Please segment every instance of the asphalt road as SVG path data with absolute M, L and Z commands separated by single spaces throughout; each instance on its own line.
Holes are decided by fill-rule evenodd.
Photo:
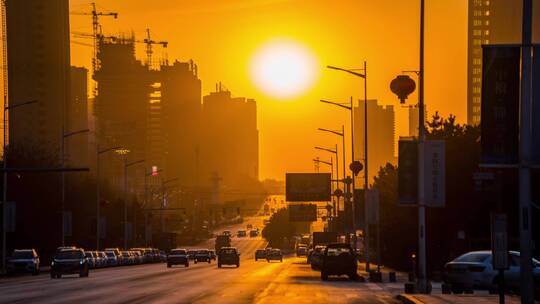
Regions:
M 241 253 L 241 268 L 230 267 L 218 269 L 216 263 L 191 263 L 188 268 L 178 267 L 166 268 L 166 264 L 155 264 L 121 267 L 93 270 L 88 278 L 80 278 L 76 276 L 66 276 L 61 279 L 50 279 L 47 274 L 0 279 L 0 303 L 296 303 L 399 303 L 393 297 L 400 291 L 388 285 L 349 281 L 345 278 L 336 278 L 328 282 L 321 282 L 318 272 L 312 271 L 303 258 L 286 257 L 282 263 L 276 262 L 254 261 L 254 250 L 266 247 L 266 242 L 261 238 L 234 238 L 233 243 Z M 262 228 L 262 218 L 254 218 L 249 221 Z M 213 239 L 198 246 L 213 248 Z M 240 226 L 226 228 L 235 232 Z

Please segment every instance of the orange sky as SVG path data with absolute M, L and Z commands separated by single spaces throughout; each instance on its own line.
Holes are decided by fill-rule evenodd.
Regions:
M 313 171 L 312 159 L 318 155 L 326 159 L 328 155 L 317 153 L 312 147 L 316 145 L 333 146 L 338 138 L 316 132 L 317 127 L 336 128 L 349 124 L 348 113 L 318 102 L 321 98 L 345 102 L 351 96 L 363 99 L 363 87 L 360 80 L 348 75 L 323 69 L 328 64 L 350 68 L 360 67 L 365 59 L 368 63 L 368 99 L 378 99 L 379 103 L 397 105 L 398 99 L 389 91 L 389 83 L 400 71 L 418 69 L 419 0 L 335 0 L 152 0 L 101 0 L 96 3 L 101 10 L 117 11 L 120 15 L 118 20 L 102 17 L 104 34 L 133 33 L 142 40 L 146 28 L 150 27 L 155 39 L 169 41 L 168 60 L 178 59 L 184 61 L 192 59 L 199 65 L 199 74 L 203 84 L 203 96 L 213 90 L 216 82 L 221 81 L 237 96 L 255 98 L 258 103 L 258 121 L 260 133 L 260 178 L 284 178 L 285 171 Z M 466 121 L 466 86 L 467 0 L 430 0 L 426 6 L 426 101 L 429 113 L 436 109 L 444 114 L 454 113 L 460 122 Z M 286 101 L 273 99 L 257 89 L 249 75 L 249 62 L 256 49 L 266 42 L 278 38 L 284 38 L 295 41 L 309 49 L 320 63 L 320 76 L 313 87 L 302 96 Z M 72 43 L 72 65 L 90 67 L 91 48 Z M 72 31 L 91 32 L 91 18 L 87 16 L 71 16 Z M 406 109 L 396 108 L 396 128 L 398 135 L 407 135 L 407 123 Z M 71 11 L 89 11 L 90 7 L 88 0 L 71 0 Z M 144 45 L 140 45 L 136 55 L 144 59 Z M 156 46 L 156 57 L 162 53 Z M 82 42 L 92 43 L 88 40 L 75 39 Z

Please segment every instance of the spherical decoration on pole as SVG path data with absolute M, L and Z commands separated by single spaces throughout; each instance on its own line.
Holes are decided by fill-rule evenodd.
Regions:
M 359 173 L 359 172 L 363 170 L 363 166 L 361 162 L 359 161 L 353 161 L 350 165 L 349 167 L 350 169 L 356 177 Z
M 391 81 L 390 88 L 393 93 L 397 95 L 400 100 L 400 103 L 405 103 L 405 99 L 407 99 L 408 95 L 409 95 L 415 91 L 416 85 L 413 79 L 412 79 L 407 75 L 398 75 L 396 78 Z

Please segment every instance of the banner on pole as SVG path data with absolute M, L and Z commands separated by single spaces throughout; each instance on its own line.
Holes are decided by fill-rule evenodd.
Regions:
M 430 140 L 425 142 L 424 143 L 424 163 L 425 205 L 429 207 L 445 207 L 445 142 L 442 140 Z
M 404 138 L 399 140 L 398 149 L 399 149 L 398 162 L 398 183 L 399 205 L 404 206 L 415 206 L 418 201 L 418 141 L 411 138 Z
M 368 189 L 365 193 L 365 201 L 367 205 L 367 213 L 368 217 L 367 218 L 368 224 L 376 224 L 379 220 L 379 191 L 376 189 Z

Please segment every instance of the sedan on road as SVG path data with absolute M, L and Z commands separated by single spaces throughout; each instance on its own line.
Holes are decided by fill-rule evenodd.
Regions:
M 118 261 L 118 257 L 114 251 L 105 251 L 106 259 L 106 265 L 109 266 L 117 266 L 119 265 Z
M 358 278 L 357 269 L 357 257 L 355 252 L 354 252 L 349 244 L 339 243 L 327 244 L 322 256 L 321 273 L 321 279 L 324 281 L 328 280 L 328 275 L 347 275 L 351 280 L 355 280 Z
M 464 292 L 465 287 L 480 289 L 486 289 L 495 290 L 498 285 L 498 270 L 494 269 L 492 263 L 492 253 L 489 249 L 484 251 L 475 251 L 466 253 L 458 257 L 445 265 L 445 270 L 444 279 L 445 283 L 449 284 L 453 293 L 459 294 Z M 509 269 L 504 271 L 504 276 L 505 284 L 508 289 L 518 292 L 520 284 L 520 253 L 516 251 L 509 251 L 509 259 L 508 261 Z M 532 261 L 533 269 L 533 273 L 535 280 L 540 280 L 540 262 L 534 259 Z
M 13 251 L 13 252 L 11 257 L 7 260 L 6 269 L 8 274 L 13 274 L 17 272 L 28 272 L 35 276 L 39 274 L 40 261 L 39 257 L 34 249 L 17 249 Z
M 282 253 L 280 249 L 272 249 L 266 256 L 267 261 L 269 262 L 273 260 L 278 260 L 281 262 L 283 261 L 283 257 Z
M 258 261 L 260 259 L 266 259 L 266 250 L 264 249 L 258 249 L 257 251 L 256 249 L 255 256 L 255 261 Z
M 218 268 L 221 268 L 223 264 L 224 265 L 236 265 L 237 269 L 240 265 L 240 261 L 239 258 L 240 254 L 235 247 L 222 247 L 218 254 Z
M 212 259 L 211 256 L 211 255 L 208 249 L 201 249 L 200 251 L 199 249 L 195 255 L 194 263 L 196 264 L 199 262 L 206 262 L 210 264 Z
M 167 256 L 167 267 L 169 268 L 175 265 L 184 265 L 185 267 L 189 267 L 189 259 L 187 251 L 184 249 L 173 249 Z
M 80 249 L 67 249 L 63 250 L 55 255 L 51 264 L 50 275 L 52 279 L 57 278 L 61 278 L 62 275 L 67 274 L 79 274 L 79 277 L 88 277 L 89 273 L 89 264 L 88 260 L 85 256 L 84 250 Z
M 320 270 L 320 268 L 322 264 L 322 257 L 324 252 L 325 246 L 323 246 L 317 245 L 311 252 L 311 253 L 308 258 L 309 261 L 312 269 L 315 270 Z

